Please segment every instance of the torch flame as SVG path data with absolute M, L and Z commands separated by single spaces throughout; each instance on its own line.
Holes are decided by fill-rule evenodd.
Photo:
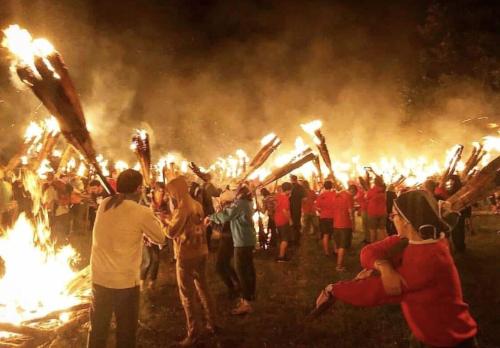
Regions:
M 27 143 L 33 140 L 34 142 L 38 142 L 40 140 L 43 133 L 43 130 L 36 122 L 32 121 L 28 126 L 25 132 L 24 139 L 25 139 L 25 143 Z
M 268 134 L 261 139 L 261 145 L 264 146 L 268 144 L 274 139 L 276 138 L 276 135 L 273 133 L 269 133 L 271 134 Z
M 315 120 L 306 124 L 301 124 L 301 128 L 306 132 L 309 134 L 313 135 L 315 131 L 321 128 L 322 126 L 322 121 L 320 120 Z

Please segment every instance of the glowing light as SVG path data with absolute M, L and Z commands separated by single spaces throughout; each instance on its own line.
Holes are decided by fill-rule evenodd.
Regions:
M 320 120 L 315 120 L 306 124 L 301 124 L 301 128 L 306 132 L 310 134 L 314 134 L 314 132 L 322 127 L 322 121 Z

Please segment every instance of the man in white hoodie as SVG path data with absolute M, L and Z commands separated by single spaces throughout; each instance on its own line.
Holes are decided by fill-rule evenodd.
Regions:
M 93 234 L 91 259 L 92 303 L 90 314 L 90 328 L 88 338 L 88 347 L 106 347 L 108 332 L 112 314 L 114 313 L 117 325 L 116 334 L 117 347 L 135 347 L 139 311 L 140 281 L 140 266 L 142 257 L 143 241 L 143 234 L 154 242 L 162 245 L 165 239 L 161 223 L 155 216 L 152 210 L 137 203 L 139 201 L 143 178 L 139 172 L 130 169 L 121 173 L 117 180 L 117 194 L 103 200 L 97 211 Z

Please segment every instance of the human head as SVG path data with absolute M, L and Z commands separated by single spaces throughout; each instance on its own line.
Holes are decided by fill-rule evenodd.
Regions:
M 394 200 L 393 210 L 394 222 L 399 234 L 404 237 L 411 237 L 412 232 L 423 239 L 438 238 L 440 233 L 448 231 L 449 227 L 445 221 L 440 216 L 439 208 L 437 202 L 433 196 L 424 190 L 414 190 L 403 193 Z
M 143 180 L 141 173 L 133 169 L 127 169 L 118 175 L 117 182 L 117 193 L 130 194 L 135 193 L 139 191 L 141 187 Z
M 357 186 L 353 184 L 350 184 L 348 188 L 348 192 L 349 191 L 351 195 L 355 196 L 357 194 L 358 190 Z
M 428 179 L 424 182 L 423 187 L 423 189 L 432 194 L 434 194 L 434 192 L 437 186 L 437 184 L 434 180 L 430 179 Z
M 93 179 L 95 180 L 90 181 L 88 187 L 88 191 L 91 193 L 99 193 L 103 191 L 103 189 L 101 183 L 97 180 Z
M 292 189 L 292 184 L 290 182 L 286 182 L 281 185 L 282 191 L 282 192 L 287 193 L 291 191 Z
M 332 190 L 333 186 L 333 185 L 332 181 L 326 180 L 323 184 L 324 189 L 328 190 Z
M 292 174 L 291 176 L 290 174 L 290 180 L 292 184 L 294 184 L 298 183 L 298 179 L 297 176 Z
M 301 182 L 300 182 L 303 187 L 307 190 L 311 189 L 310 188 L 309 182 L 308 181 L 304 179 L 305 180 L 301 180 Z
M 241 186 L 238 190 L 236 194 L 236 198 L 239 199 L 248 200 L 252 200 L 252 194 L 248 186 Z
M 262 188 L 260 191 L 262 196 L 265 197 L 269 196 L 270 194 L 269 190 L 266 188 Z
M 380 176 L 376 176 L 374 179 L 374 183 L 376 186 L 385 188 L 385 184 L 383 178 Z
M 453 194 L 457 192 L 462 186 L 462 184 L 459 176 L 457 175 L 451 175 L 448 182 L 447 183 L 447 189 L 449 193 L 449 194 Z

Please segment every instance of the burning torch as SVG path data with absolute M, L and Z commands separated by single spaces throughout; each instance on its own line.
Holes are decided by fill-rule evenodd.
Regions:
M 326 144 L 326 140 L 324 136 L 321 132 L 322 121 L 316 120 L 306 124 L 301 125 L 302 129 L 309 134 L 310 134 L 313 140 L 316 145 L 321 156 L 330 173 L 330 174 L 334 181 L 336 181 L 330 156 L 328 148 Z
M 135 153 L 138 159 L 141 169 L 143 175 L 143 179 L 146 186 L 150 187 L 152 178 L 151 177 L 151 152 L 149 138 L 149 134 L 144 130 L 137 130 L 135 134 L 133 135 L 132 140 L 131 148 Z
M 107 181 L 96 160 L 96 155 L 88 129 L 78 95 L 61 56 L 46 39 L 37 39 L 33 40 L 29 32 L 13 24 L 3 31 L 5 36 L 2 42 L 2 46 L 7 47 L 13 55 L 12 64 L 22 82 L 31 88 L 34 93 L 42 102 L 49 112 L 55 116 L 60 126 L 61 132 L 69 143 L 91 164 L 106 190 L 110 193 L 115 193 Z
M 264 164 L 265 162 L 270 156 L 280 145 L 281 141 L 274 133 L 270 133 L 264 137 L 261 141 L 261 148 L 252 159 L 249 164 L 247 169 L 241 176 L 239 181 L 241 182 L 245 181 L 248 177 Z

